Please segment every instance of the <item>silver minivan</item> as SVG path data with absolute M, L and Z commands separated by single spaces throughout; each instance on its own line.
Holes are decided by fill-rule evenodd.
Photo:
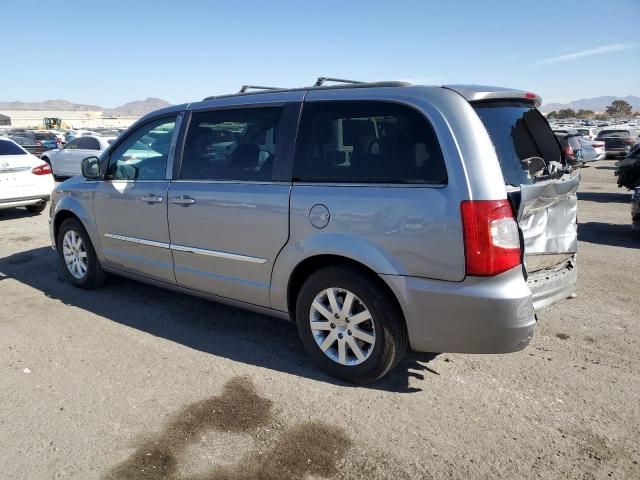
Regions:
M 357 383 L 373 382 L 393 368 L 410 347 L 414 351 L 488 353 L 514 352 L 525 347 L 534 333 L 537 310 L 573 295 L 576 283 L 578 170 L 567 161 L 545 118 L 537 111 L 541 99 L 533 93 L 505 88 L 460 85 L 416 86 L 398 82 L 327 84 L 322 78 L 311 88 L 252 90 L 158 110 L 137 121 L 100 156 L 83 159 L 81 175 L 58 185 L 51 198 L 50 234 L 69 282 L 83 288 L 98 288 L 111 273 L 294 321 L 306 350 L 318 365 L 333 375 Z

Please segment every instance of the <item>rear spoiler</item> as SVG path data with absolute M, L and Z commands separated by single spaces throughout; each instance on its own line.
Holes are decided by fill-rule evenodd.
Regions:
M 542 102 L 542 98 L 535 93 L 501 87 L 474 85 L 443 85 L 444 88 L 454 91 L 464 97 L 467 101 L 471 102 L 493 100 L 524 100 L 533 102 L 536 107 L 540 106 Z

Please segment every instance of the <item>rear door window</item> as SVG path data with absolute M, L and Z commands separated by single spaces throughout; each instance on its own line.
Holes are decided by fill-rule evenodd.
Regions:
M 435 133 L 426 118 L 416 110 L 406 106 L 383 102 L 311 102 L 304 105 L 294 164 L 293 179 L 301 182 L 446 184 L 447 176 L 442 154 Z
M 473 104 L 476 112 L 482 121 L 494 145 L 506 184 L 515 186 L 532 183 L 532 178 L 528 175 L 527 165 L 524 161 L 532 157 L 541 157 L 547 165 L 551 162 L 562 162 L 563 158 L 560 146 L 544 116 L 531 104 L 523 102 L 485 102 Z

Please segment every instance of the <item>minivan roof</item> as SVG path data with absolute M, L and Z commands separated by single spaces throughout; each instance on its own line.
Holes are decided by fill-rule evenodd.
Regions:
M 536 107 L 541 106 L 541 97 L 533 93 L 521 90 L 493 86 L 452 84 L 423 86 L 400 81 L 366 82 L 340 81 L 345 83 L 334 85 L 325 85 L 321 80 L 335 81 L 324 77 L 320 77 L 316 83 L 321 83 L 318 87 L 317 85 L 289 89 L 285 88 L 257 87 L 246 85 L 237 93 L 206 97 L 202 101 L 169 106 L 149 113 L 140 119 L 138 123 L 152 117 L 160 115 L 173 113 L 200 107 L 201 108 L 209 101 L 220 99 L 228 99 L 249 96 L 254 96 L 261 100 L 268 98 L 269 100 L 278 101 L 280 96 L 290 97 L 293 92 L 299 93 L 309 91 L 362 89 L 373 88 L 390 88 L 404 90 L 447 89 L 460 95 L 470 102 L 477 102 L 497 100 L 523 100 L 533 102 Z
M 319 77 L 313 86 L 292 88 L 265 87 L 248 85 L 243 85 L 237 93 L 211 96 L 205 98 L 204 101 L 214 99 L 248 95 L 257 95 L 267 93 L 271 93 L 325 89 L 342 89 L 388 87 L 413 87 L 411 83 L 403 81 L 391 81 L 365 82 L 324 77 Z M 535 93 L 502 87 L 468 84 L 450 84 L 448 85 L 434 85 L 430 87 L 446 88 L 459 94 L 469 101 L 504 100 L 532 100 L 537 108 L 541 105 L 541 97 Z M 327 85 L 326 82 L 335 82 L 335 85 Z

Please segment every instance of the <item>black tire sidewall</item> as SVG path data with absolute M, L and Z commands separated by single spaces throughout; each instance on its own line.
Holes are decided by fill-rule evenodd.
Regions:
M 395 365 L 406 348 L 404 337 L 403 322 L 398 308 L 383 288 L 369 277 L 349 268 L 331 267 L 319 271 L 311 275 L 301 288 L 296 305 L 296 321 L 300 338 L 305 348 L 315 363 L 334 376 L 355 383 L 369 383 L 378 379 Z M 318 293 L 329 287 L 346 289 L 358 297 L 370 311 L 376 334 L 376 342 L 369 358 L 359 365 L 349 366 L 341 365 L 327 357 L 320 349 L 313 336 L 309 322 L 309 314 L 312 302 Z
M 80 222 L 75 219 L 68 219 L 64 221 L 59 230 L 57 238 L 57 249 L 61 264 L 65 273 L 66 278 L 75 285 L 82 288 L 94 288 L 101 283 L 101 278 L 103 274 L 92 243 L 86 231 Z M 87 254 L 88 265 L 88 269 L 86 274 L 83 278 L 79 279 L 73 276 L 66 265 L 63 253 L 63 243 L 64 235 L 71 230 L 75 231 L 81 238 Z

